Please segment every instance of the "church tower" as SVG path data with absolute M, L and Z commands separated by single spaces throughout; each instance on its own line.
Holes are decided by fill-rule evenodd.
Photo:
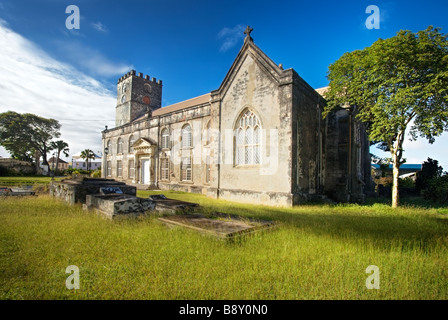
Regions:
M 151 113 L 155 110 L 161 108 L 162 90 L 162 81 L 154 78 L 150 79 L 148 75 L 145 76 L 141 73 L 136 74 L 136 70 L 132 70 L 118 80 L 117 87 L 116 125 L 116 127 L 124 125 L 133 121 L 147 113 Z

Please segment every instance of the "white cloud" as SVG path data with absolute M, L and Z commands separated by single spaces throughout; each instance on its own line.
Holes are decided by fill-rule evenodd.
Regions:
M 135 68 L 133 66 L 122 63 L 117 63 L 113 62 L 97 50 L 89 47 L 77 41 L 72 40 L 68 41 L 54 41 L 66 58 L 73 61 L 83 68 L 85 68 L 88 72 L 90 74 L 102 77 L 120 76 Z
M 218 34 L 218 38 L 223 39 L 223 42 L 220 48 L 220 51 L 223 52 L 227 51 L 238 43 L 238 41 L 244 38 L 244 33 L 245 27 L 242 25 L 238 25 L 232 28 L 223 28 Z
M 115 93 L 108 90 L 98 81 L 78 71 L 69 65 L 60 62 L 52 58 L 36 45 L 8 28 L 5 23 L 0 22 L 0 84 L 0 112 L 5 112 L 9 110 L 21 113 L 33 113 L 48 118 L 59 120 L 62 126 L 61 131 L 61 138 L 69 144 L 72 155 L 84 149 L 89 148 L 95 151 L 101 150 L 101 132 L 105 126 L 114 127 Z M 6 156 L 4 149 L 0 151 L 0 155 Z
M 93 27 L 97 30 L 101 32 L 107 33 L 106 32 L 108 31 L 105 25 L 100 22 L 96 22 L 98 23 L 92 23 Z

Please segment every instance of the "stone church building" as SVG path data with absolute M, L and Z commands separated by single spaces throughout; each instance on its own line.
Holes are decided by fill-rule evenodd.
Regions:
M 219 88 L 209 93 L 162 108 L 162 81 L 131 71 L 118 80 L 117 89 L 116 124 L 115 128 L 103 130 L 102 137 L 104 152 L 102 173 L 104 178 L 111 178 L 147 189 L 176 190 L 206 194 L 211 197 L 241 202 L 285 206 L 297 205 L 306 201 L 327 198 L 342 202 L 363 200 L 371 185 L 369 143 L 362 123 L 353 117 L 354 108 L 341 108 L 323 120 L 322 115 L 325 88 L 314 90 L 292 69 L 283 69 L 282 65 L 277 65 L 255 44 L 250 34 L 252 30 L 248 27 L 243 45 Z

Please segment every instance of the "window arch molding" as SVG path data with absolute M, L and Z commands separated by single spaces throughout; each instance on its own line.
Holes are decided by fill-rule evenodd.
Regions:
M 263 126 L 259 115 L 252 108 L 246 107 L 241 110 L 241 111 L 236 118 L 233 128 L 234 132 L 234 166 L 253 165 L 260 165 L 261 163 L 262 130 Z

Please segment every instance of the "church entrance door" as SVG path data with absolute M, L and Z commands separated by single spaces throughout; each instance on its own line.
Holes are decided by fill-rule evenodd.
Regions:
M 141 183 L 144 184 L 150 184 L 150 160 L 148 159 L 144 159 L 146 160 L 142 160 L 141 165 Z

